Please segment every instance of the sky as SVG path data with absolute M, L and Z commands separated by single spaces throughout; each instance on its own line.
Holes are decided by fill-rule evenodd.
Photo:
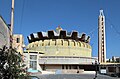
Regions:
M 88 35 L 90 35 L 91 39 L 90 43 L 92 47 L 92 56 L 95 57 L 98 55 L 98 24 L 99 10 L 102 9 L 103 9 L 105 17 L 106 38 L 106 56 L 107 58 L 111 58 L 113 56 L 119 56 L 120 58 L 120 49 L 119 51 L 120 45 L 120 4 L 120 0 L 15 0 L 15 4 L 14 21 L 14 33 L 17 34 L 23 34 L 25 43 L 27 46 L 28 42 L 27 37 L 28 36 L 32 33 L 42 31 L 55 30 L 57 26 L 61 26 L 61 27 L 69 32 L 73 30 L 75 30 L 79 32 L 80 33 L 85 33 Z M 0 15 L 3 17 L 7 24 L 10 24 L 11 0 L 0 0 Z

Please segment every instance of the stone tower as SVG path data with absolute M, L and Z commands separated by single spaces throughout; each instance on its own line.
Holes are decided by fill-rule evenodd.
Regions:
M 98 24 L 98 59 L 99 63 L 103 63 L 106 62 L 106 44 L 105 31 L 105 17 L 103 11 L 104 10 L 100 10 L 100 13 L 98 21 L 99 21 Z

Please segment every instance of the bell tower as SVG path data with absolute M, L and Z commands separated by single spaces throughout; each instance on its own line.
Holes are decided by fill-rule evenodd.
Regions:
M 106 44 L 105 31 L 105 17 L 103 11 L 104 10 L 100 10 L 100 13 L 98 21 L 98 59 L 99 63 L 103 63 L 106 62 Z

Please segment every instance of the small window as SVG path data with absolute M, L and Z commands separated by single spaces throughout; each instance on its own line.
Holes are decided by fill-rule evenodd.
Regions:
M 103 18 L 102 16 L 102 20 L 103 22 Z
M 102 26 L 104 24 L 102 21 Z
M 104 32 L 103 29 L 102 32 Z
M 104 36 L 104 34 L 101 35 Z
M 18 43 L 20 43 L 20 38 L 17 38 L 16 41 Z

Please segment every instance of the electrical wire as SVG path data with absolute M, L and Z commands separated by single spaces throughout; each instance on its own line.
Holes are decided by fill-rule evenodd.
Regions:
M 113 28 L 116 33 L 116 34 L 120 35 L 120 31 L 117 30 L 115 25 L 107 18 L 105 19 L 110 23 L 111 27 L 112 28 Z
M 23 16 L 24 12 L 25 0 L 23 0 L 22 10 L 20 22 L 20 34 L 22 30 L 22 28 Z
M 95 28 L 87 34 L 91 35 L 97 30 L 95 29 L 99 29 L 97 28 L 99 27 Z

